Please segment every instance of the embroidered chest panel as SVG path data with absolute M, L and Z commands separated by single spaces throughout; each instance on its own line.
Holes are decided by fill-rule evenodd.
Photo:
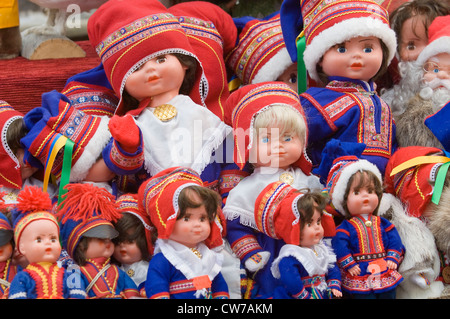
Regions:
M 380 223 L 380 219 L 375 216 L 371 216 L 368 221 L 364 221 L 363 219 L 358 217 L 354 217 L 349 220 L 350 223 L 354 228 L 357 234 L 357 238 L 361 255 L 368 255 L 373 254 L 384 253 L 385 249 L 382 238 L 382 231 Z

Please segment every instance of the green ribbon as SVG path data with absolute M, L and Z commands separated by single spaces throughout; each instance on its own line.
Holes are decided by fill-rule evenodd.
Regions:
M 64 152 L 62 169 L 58 196 L 58 206 L 62 200 L 62 196 L 68 191 L 65 188 L 66 185 L 69 184 L 70 178 L 70 174 L 72 166 L 72 157 L 74 145 L 73 141 L 69 139 L 67 139 L 67 140 L 64 147 Z
M 297 66 L 298 76 L 297 74 L 298 82 L 298 94 L 300 94 L 306 91 L 307 87 L 307 73 L 305 64 L 303 58 L 303 54 L 305 50 L 306 46 L 306 43 L 305 36 L 301 34 L 297 39 L 296 41 L 297 49 Z
M 447 163 L 442 164 L 438 171 L 433 191 L 433 194 L 431 200 L 434 204 L 438 205 L 441 197 L 448 169 L 449 169 L 450 163 L 450 162 L 445 162 Z

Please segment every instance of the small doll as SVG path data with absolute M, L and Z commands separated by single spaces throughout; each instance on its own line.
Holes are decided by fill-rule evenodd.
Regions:
M 13 239 L 14 232 L 9 219 L 2 213 L 0 213 L 0 278 L 0 299 L 7 299 L 10 285 L 17 272 L 21 271 L 23 269 L 19 266 L 13 264 L 12 259 L 15 246 L 14 237 Z
M 49 195 L 36 186 L 27 186 L 18 194 L 17 203 L 12 211 L 12 217 L 14 228 L 14 240 L 20 253 L 26 257 L 28 264 L 24 270 L 17 273 L 10 285 L 9 294 L 9 299 L 85 299 L 86 294 L 78 273 L 69 271 L 59 266 L 57 262 L 61 253 L 61 245 L 59 241 L 59 226 L 58 221 L 53 211 L 53 206 Z
M 398 143 L 400 147 L 413 146 L 415 145 L 420 146 L 443 148 L 443 145 L 424 123 L 426 118 L 437 112 L 446 104 L 450 101 L 450 42 L 449 38 L 450 34 L 450 15 L 437 17 L 430 25 L 428 29 L 429 43 L 422 51 L 418 57 L 416 62 L 417 68 L 417 73 L 421 75 L 420 82 L 420 90 L 405 104 L 405 108 L 403 112 L 395 116 L 397 137 Z
M 346 142 L 362 143 L 366 145 L 361 157 L 375 164 L 383 172 L 388 159 L 397 146 L 395 138 L 395 126 L 389 106 L 377 94 L 374 79 L 385 71 L 395 54 L 396 46 L 395 32 L 389 27 L 387 11 L 372 0 L 350 1 L 336 1 L 306 0 L 295 3 L 301 14 L 304 25 L 304 37 L 306 45 L 303 54 L 304 63 L 309 76 L 320 85 L 325 85 L 325 87 L 311 87 L 300 95 L 300 101 L 308 120 L 309 135 L 307 152 L 315 167 L 321 163 L 321 152 L 329 140 L 333 138 Z M 297 24 L 298 20 L 291 23 Z
M 114 223 L 114 227 L 118 231 L 119 235 L 113 239 L 115 246 L 113 257 L 115 261 L 119 264 L 121 269 L 125 271 L 133 280 L 138 288 L 141 294 L 145 293 L 144 284 L 147 276 L 149 260 L 153 254 L 153 248 L 154 238 L 150 218 L 145 212 L 141 210 L 138 204 L 137 194 L 125 194 L 120 196 L 117 200 L 122 215 L 118 221 Z
M 219 181 L 224 170 L 231 172 L 238 171 L 236 165 L 226 161 L 226 143 L 232 129 L 206 107 L 203 104 L 208 84 L 204 82 L 202 67 L 177 17 L 172 14 L 158 1 L 139 1 L 125 2 L 115 0 L 106 2 L 89 19 L 88 32 L 91 43 L 95 47 L 102 61 L 107 77 L 120 101 L 109 126 L 113 139 L 103 151 L 103 160 L 109 169 L 119 175 L 139 175 L 140 182 L 165 169 L 176 166 L 190 167 L 199 173 L 207 186 L 221 191 Z
M 271 81 L 280 81 L 286 83 L 293 90 L 297 92 L 298 88 L 297 77 L 297 63 L 293 63 L 286 48 L 283 36 L 280 21 L 280 16 L 279 11 L 263 19 L 258 19 L 250 17 L 245 17 L 233 18 L 235 24 L 239 32 L 239 39 L 233 50 L 226 56 L 226 62 L 228 66 L 233 72 L 237 79 L 238 85 L 244 85 L 253 84 Z M 232 90 L 237 89 L 236 80 L 230 82 Z
M 227 219 L 227 239 L 233 251 L 248 271 L 254 275 L 253 280 L 254 284 L 253 295 L 266 295 L 273 290 L 275 280 L 270 272 L 270 268 L 265 266 L 275 258 L 283 242 L 269 237 L 257 229 L 254 219 L 254 207 L 257 196 L 269 183 L 281 180 L 290 184 L 295 188 L 309 188 L 318 190 L 322 188 L 318 178 L 310 174 L 311 163 L 306 155 L 305 149 L 307 137 L 307 128 L 305 118 L 298 99 L 298 94 L 282 82 L 265 82 L 245 86 L 232 93 L 227 102 L 228 109 L 232 110 L 231 117 L 233 124 L 235 143 L 235 161 L 239 166 L 248 163 L 254 166 L 253 173 L 244 179 L 229 192 L 224 208 L 224 213 Z
M 189 168 L 177 167 L 165 170 L 154 176 L 141 185 L 138 195 L 139 202 L 143 204 L 143 208 L 147 213 L 156 229 L 157 235 L 155 246 L 155 253 L 149 263 L 148 273 L 145 285 L 146 294 L 149 299 L 229 299 L 227 284 L 221 272 L 222 268 L 223 255 L 219 253 L 223 245 L 222 235 L 225 230 L 225 225 L 221 210 L 220 198 L 218 194 L 203 186 L 198 174 Z
M 402 282 L 403 278 L 397 271 L 398 266 L 402 259 L 405 252 L 401 239 L 395 226 L 386 219 L 377 215 L 383 193 L 381 174 L 375 165 L 365 160 L 358 159 L 355 155 L 337 157 L 330 171 L 327 186 L 329 190 L 329 195 L 335 208 L 346 218 L 336 229 L 336 234 L 332 239 L 332 246 L 337 257 L 337 263 L 341 269 L 342 279 L 342 290 L 353 298 L 391 298 L 396 299 L 396 287 Z
M 121 216 L 115 198 L 106 189 L 89 184 L 72 183 L 65 186 L 67 192 L 63 195 L 63 199 L 58 206 L 58 218 L 61 224 L 61 234 L 63 246 L 79 268 L 82 280 L 86 288 L 87 299 L 128 299 L 140 297 L 136 285 L 128 275 L 116 265 L 110 262 L 114 251 L 114 244 L 111 240 L 119 236 L 113 225 Z
M 271 271 L 274 277 L 280 280 L 273 293 L 273 299 L 325 299 L 342 296 L 340 288 L 340 271 L 336 263 L 336 257 L 330 247 L 323 242 L 324 231 L 321 220 L 327 201 L 326 197 L 319 192 L 311 192 L 307 189 L 297 190 L 282 182 L 275 182 L 268 185 L 260 194 L 255 204 L 255 219 L 259 230 L 274 238 L 281 239 L 286 243 L 281 249 L 278 256 L 271 265 Z

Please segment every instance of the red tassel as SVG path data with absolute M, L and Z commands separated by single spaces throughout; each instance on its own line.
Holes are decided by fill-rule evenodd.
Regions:
M 121 216 L 118 203 L 116 203 L 115 197 L 104 188 L 97 187 L 91 184 L 81 184 L 76 183 L 72 184 L 68 184 L 65 188 L 69 191 L 63 195 L 64 199 L 59 203 L 57 216 L 63 223 L 69 219 L 72 219 L 76 221 L 84 221 L 96 216 L 100 216 L 104 219 L 113 222 L 117 221 Z
M 36 186 L 26 186 L 18 194 L 16 207 L 19 211 L 26 212 L 47 211 L 51 212 L 53 207 L 52 202 L 48 193 L 44 192 L 40 187 Z

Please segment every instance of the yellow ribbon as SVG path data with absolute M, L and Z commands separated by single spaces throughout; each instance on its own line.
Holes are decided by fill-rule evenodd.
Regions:
M 392 176 L 406 169 L 408 169 L 415 166 L 424 164 L 441 163 L 445 163 L 450 161 L 450 158 L 449 158 L 445 156 L 420 156 L 413 158 L 397 166 L 391 171 L 390 176 Z
M 43 184 L 43 191 L 46 192 L 48 187 L 49 179 L 51 170 L 53 166 L 56 156 L 62 147 L 66 144 L 67 138 L 67 137 L 63 135 L 59 135 L 51 147 L 51 151 L 46 163 L 45 168 Z

